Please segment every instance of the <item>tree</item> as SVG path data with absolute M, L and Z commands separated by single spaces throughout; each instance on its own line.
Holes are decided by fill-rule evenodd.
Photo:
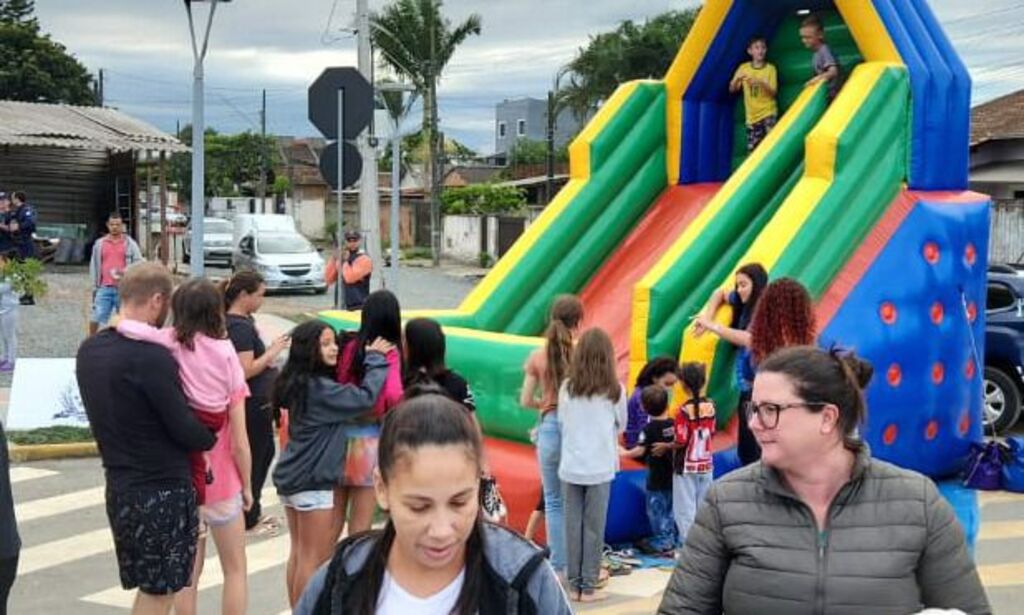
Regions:
M 268 167 L 274 167 L 280 159 L 279 153 L 271 136 L 264 137 L 249 131 L 233 135 L 223 135 L 208 127 L 205 134 L 205 154 L 206 196 L 255 196 L 260 180 L 263 156 L 268 160 Z M 181 153 L 173 156 L 171 160 L 169 179 L 178 189 L 186 199 L 191 200 L 191 154 Z M 192 144 L 192 126 L 186 126 L 181 132 L 180 139 L 183 143 Z M 276 186 L 276 179 L 270 177 L 271 184 Z
M 32 0 L 0 0 L 0 99 L 36 102 L 65 103 L 83 105 L 94 105 L 96 101 L 92 77 L 86 68 L 58 42 L 41 32 L 38 22 L 33 15 L 35 6 Z
M 522 209 L 526 204 L 525 194 L 522 189 L 510 186 L 504 186 L 493 184 L 476 184 L 470 186 L 446 188 L 442 195 L 442 210 L 445 215 L 484 214 L 495 214 L 516 211 Z
M 569 84 L 560 88 L 557 102 L 561 108 L 569 108 L 577 118 L 582 119 L 595 110 L 612 94 L 619 84 L 635 79 L 663 77 L 676 55 L 680 46 L 695 22 L 699 8 L 663 13 L 641 24 L 628 20 L 621 23 L 616 30 L 591 37 L 587 47 L 579 49 L 577 55 L 562 71 L 569 79 Z
M 371 37 L 374 47 L 379 50 L 382 63 L 400 77 L 406 78 L 413 84 L 424 101 L 422 127 L 429 143 L 426 171 L 432 192 L 436 189 L 433 180 L 437 154 L 436 107 L 436 87 L 443 71 L 459 46 L 470 36 L 481 33 L 481 17 L 474 13 L 456 27 L 441 12 L 442 0 L 396 0 L 371 17 Z M 438 210 L 432 209 L 432 226 L 439 227 Z M 439 246 L 434 245 L 434 259 L 437 264 Z

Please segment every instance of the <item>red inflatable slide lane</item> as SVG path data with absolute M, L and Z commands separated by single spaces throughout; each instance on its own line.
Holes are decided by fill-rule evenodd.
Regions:
M 718 183 L 670 186 L 659 198 L 602 267 L 597 272 L 580 294 L 585 310 L 583 328 L 600 327 L 610 335 L 616 351 L 619 378 L 625 383 L 628 377 L 631 312 L 634 287 L 705 207 L 722 186 Z

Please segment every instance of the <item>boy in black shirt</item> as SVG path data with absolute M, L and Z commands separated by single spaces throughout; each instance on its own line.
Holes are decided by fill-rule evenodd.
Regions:
M 629 456 L 643 459 L 648 466 L 647 487 L 647 513 L 653 536 L 647 541 L 651 550 L 671 556 L 678 543 L 672 508 L 672 491 L 673 457 L 671 446 L 674 441 L 674 422 L 668 415 L 668 393 L 662 386 L 652 385 L 644 388 L 641 394 L 641 404 L 651 419 L 640 435 L 637 447 L 626 451 Z

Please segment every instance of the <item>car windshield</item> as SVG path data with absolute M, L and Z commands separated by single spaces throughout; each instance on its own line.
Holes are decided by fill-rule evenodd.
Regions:
M 314 251 L 312 245 L 303 237 L 299 235 L 272 235 L 270 236 L 261 236 L 258 240 L 258 252 L 265 254 L 297 254 L 306 253 Z
M 233 234 L 233 227 L 230 222 L 223 220 L 215 219 L 217 220 L 208 220 L 204 221 L 204 234 Z

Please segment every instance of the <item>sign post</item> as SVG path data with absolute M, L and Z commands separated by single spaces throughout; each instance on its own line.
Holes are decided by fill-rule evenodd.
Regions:
M 357 69 L 350 67 L 332 67 L 324 70 L 308 89 L 308 112 L 310 121 L 328 140 L 333 140 L 324 151 L 320 160 L 320 170 L 326 182 L 337 191 L 337 217 L 336 242 L 340 257 L 343 244 L 343 189 L 357 182 L 363 170 L 363 162 L 358 150 L 351 142 L 369 125 L 373 111 L 373 88 Z M 342 292 L 341 263 L 339 263 L 339 276 L 336 284 L 335 307 L 342 310 Z M 377 233 L 379 229 L 362 229 L 364 233 Z

